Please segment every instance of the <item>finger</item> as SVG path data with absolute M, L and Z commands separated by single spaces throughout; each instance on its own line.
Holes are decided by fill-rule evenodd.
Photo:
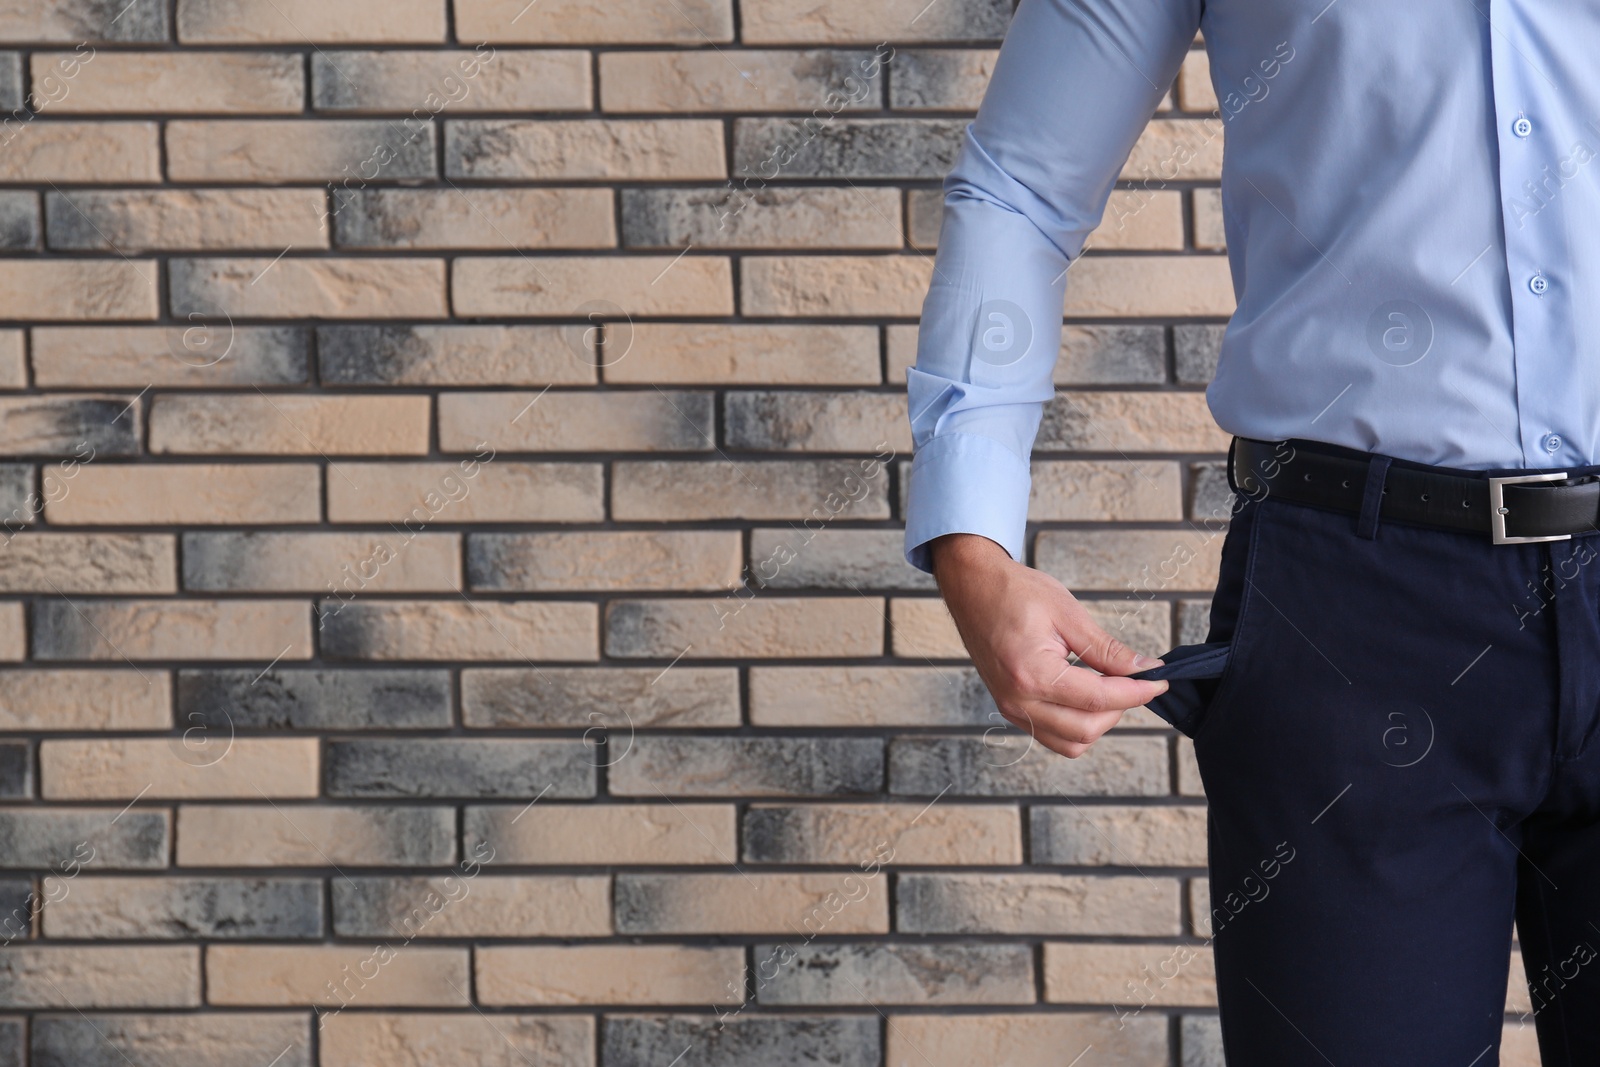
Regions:
M 1003 717 L 1017 727 L 1040 739 L 1051 738 L 1078 744 L 1092 744 L 1117 724 L 1125 713 L 1121 710 L 1091 712 L 1041 701 L 1030 701 L 1001 713 Z
M 1062 622 L 1062 634 L 1071 650 L 1086 664 L 1105 675 L 1124 676 L 1161 665 L 1162 660 L 1137 653 L 1096 624 L 1079 604 L 1073 603 L 1073 609 Z
M 1145 704 L 1167 690 L 1169 682 L 1165 680 L 1138 680 L 1112 675 L 1102 675 L 1081 667 L 1067 666 L 1061 670 L 1057 678 L 1042 689 L 1023 695 L 1067 707 L 1093 713 L 1113 711 L 1119 712 Z

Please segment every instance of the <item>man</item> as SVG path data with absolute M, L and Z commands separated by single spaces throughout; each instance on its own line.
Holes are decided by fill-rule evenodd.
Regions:
M 1079 757 L 1130 707 L 1147 704 L 1192 736 L 1207 793 L 1215 955 L 1224 1046 L 1232 1067 L 1488 1067 L 1497 1061 L 1515 917 L 1545 1066 L 1600 1063 L 1600 565 L 1591 567 L 1600 539 L 1600 168 L 1600 6 L 1551 0 L 1021 0 L 984 101 L 946 184 L 945 215 L 908 398 L 916 449 L 909 488 L 907 560 L 934 574 L 978 669 L 1006 717 L 1061 755 Z M 1227 137 L 1221 199 L 1237 304 L 1207 396 L 1214 417 L 1235 439 L 1229 462 L 1236 495 L 1206 645 L 1173 650 L 1157 669 L 1096 626 L 1060 583 L 1023 565 L 1030 448 L 1051 388 L 1065 289 L 1127 154 L 1171 83 L 1198 29 L 1203 31 Z

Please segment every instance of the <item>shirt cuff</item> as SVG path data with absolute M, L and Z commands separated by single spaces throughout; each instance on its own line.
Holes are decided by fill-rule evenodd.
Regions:
M 1022 562 L 1031 482 L 1029 462 L 995 439 L 977 434 L 955 432 L 934 437 L 916 451 L 909 474 L 905 558 L 911 566 L 932 574 L 930 540 L 951 533 L 972 533 L 988 537 L 1003 546 L 1015 561 Z

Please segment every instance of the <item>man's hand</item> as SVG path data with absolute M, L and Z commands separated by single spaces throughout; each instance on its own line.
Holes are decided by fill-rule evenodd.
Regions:
M 998 543 L 976 534 L 949 534 L 933 541 L 930 548 L 938 586 L 977 669 L 1005 719 L 1023 729 L 1051 750 L 1074 759 L 1118 722 L 1126 709 L 1144 704 L 1167 689 L 1167 681 L 1134 680 L 1122 676 L 1159 665 L 1161 660 L 1139 655 L 1100 629 L 1067 589 L 1052 577 L 1014 561 Z M 1072 652 L 1095 671 L 1068 664 Z

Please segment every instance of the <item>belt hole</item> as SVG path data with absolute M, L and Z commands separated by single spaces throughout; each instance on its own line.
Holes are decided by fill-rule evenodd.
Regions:
M 1470 507 L 1471 505 L 1470 500 L 1462 500 L 1462 507 Z
M 1349 479 L 1342 480 L 1342 487 L 1346 488 L 1350 487 L 1351 483 Z
M 1303 481 L 1309 482 L 1312 478 L 1311 474 L 1308 472 L 1303 475 Z
M 1423 493 L 1420 498 L 1423 502 L 1427 502 L 1429 500 L 1429 496 L 1427 493 Z
M 1381 491 L 1383 495 L 1387 495 L 1389 491 L 1387 487 L 1384 487 Z

